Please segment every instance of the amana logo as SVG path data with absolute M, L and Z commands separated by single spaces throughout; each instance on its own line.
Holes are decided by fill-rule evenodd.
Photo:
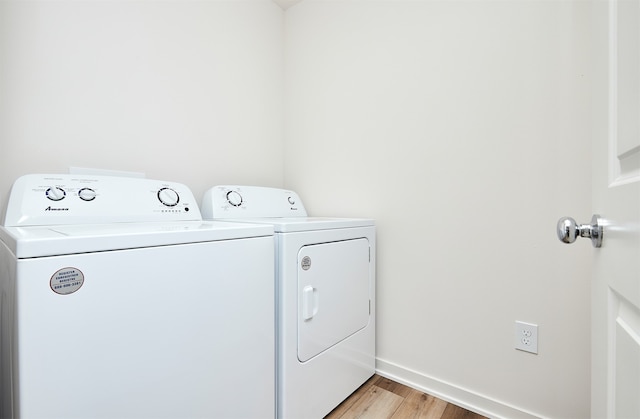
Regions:
M 68 208 L 55 208 L 50 206 L 46 208 L 45 207 L 45 211 L 67 211 L 70 209 Z

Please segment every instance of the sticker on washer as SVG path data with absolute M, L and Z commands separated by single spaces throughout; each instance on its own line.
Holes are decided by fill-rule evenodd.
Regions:
M 54 273 L 50 280 L 50 286 L 52 290 L 58 294 L 67 295 L 75 292 L 81 288 L 84 282 L 84 274 L 79 269 L 72 267 L 67 267 L 61 269 Z
M 309 270 L 311 266 L 311 260 L 309 256 L 304 256 L 306 257 L 303 257 L 301 262 L 301 266 L 303 270 Z

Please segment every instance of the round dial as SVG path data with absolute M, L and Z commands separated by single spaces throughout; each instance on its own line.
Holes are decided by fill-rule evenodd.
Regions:
M 59 201 L 65 198 L 66 194 L 66 193 L 62 188 L 58 187 L 51 187 L 46 190 L 46 197 L 51 200 L 54 201 Z
M 241 195 L 236 191 L 229 191 L 226 196 L 228 202 L 232 205 L 237 207 L 241 205 L 243 203 L 243 199 Z
M 163 205 L 167 206 L 172 207 L 177 205 L 179 201 L 179 197 L 178 193 L 174 190 L 170 188 L 161 188 L 157 194 L 158 198 Z
M 93 189 L 89 188 L 83 188 L 78 191 L 78 195 L 81 200 L 86 201 L 91 201 L 95 199 L 96 197 L 96 193 Z

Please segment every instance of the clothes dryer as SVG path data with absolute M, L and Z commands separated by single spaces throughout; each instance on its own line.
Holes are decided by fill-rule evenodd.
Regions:
M 209 219 L 273 225 L 275 232 L 276 253 L 277 309 L 277 349 L 278 357 L 277 410 L 279 418 L 304 419 L 321 418 L 326 415 L 375 373 L 375 220 L 368 219 L 308 217 L 299 195 L 292 191 L 269 188 L 242 186 L 216 186 L 206 192 L 202 204 L 203 218 Z
M 19 178 L 13 186 L 4 224 L 0 229 L 0 308 L 1 318 L 0 351 L 1 417 L 8 418 L 266 418 L 275 416 L 274 244 L 272 226 L 203 221 L 191 191 L 182 184 L 157 180 L 69 175 L 30 175 Z

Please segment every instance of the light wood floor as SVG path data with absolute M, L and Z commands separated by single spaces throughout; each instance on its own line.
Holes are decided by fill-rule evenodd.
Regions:
M 452 404 L 375 374 L 348 398 L 333 410 L 325 419 L 353 419 L 357 418 L 364 419 L 481 419 L 485 417 Z

